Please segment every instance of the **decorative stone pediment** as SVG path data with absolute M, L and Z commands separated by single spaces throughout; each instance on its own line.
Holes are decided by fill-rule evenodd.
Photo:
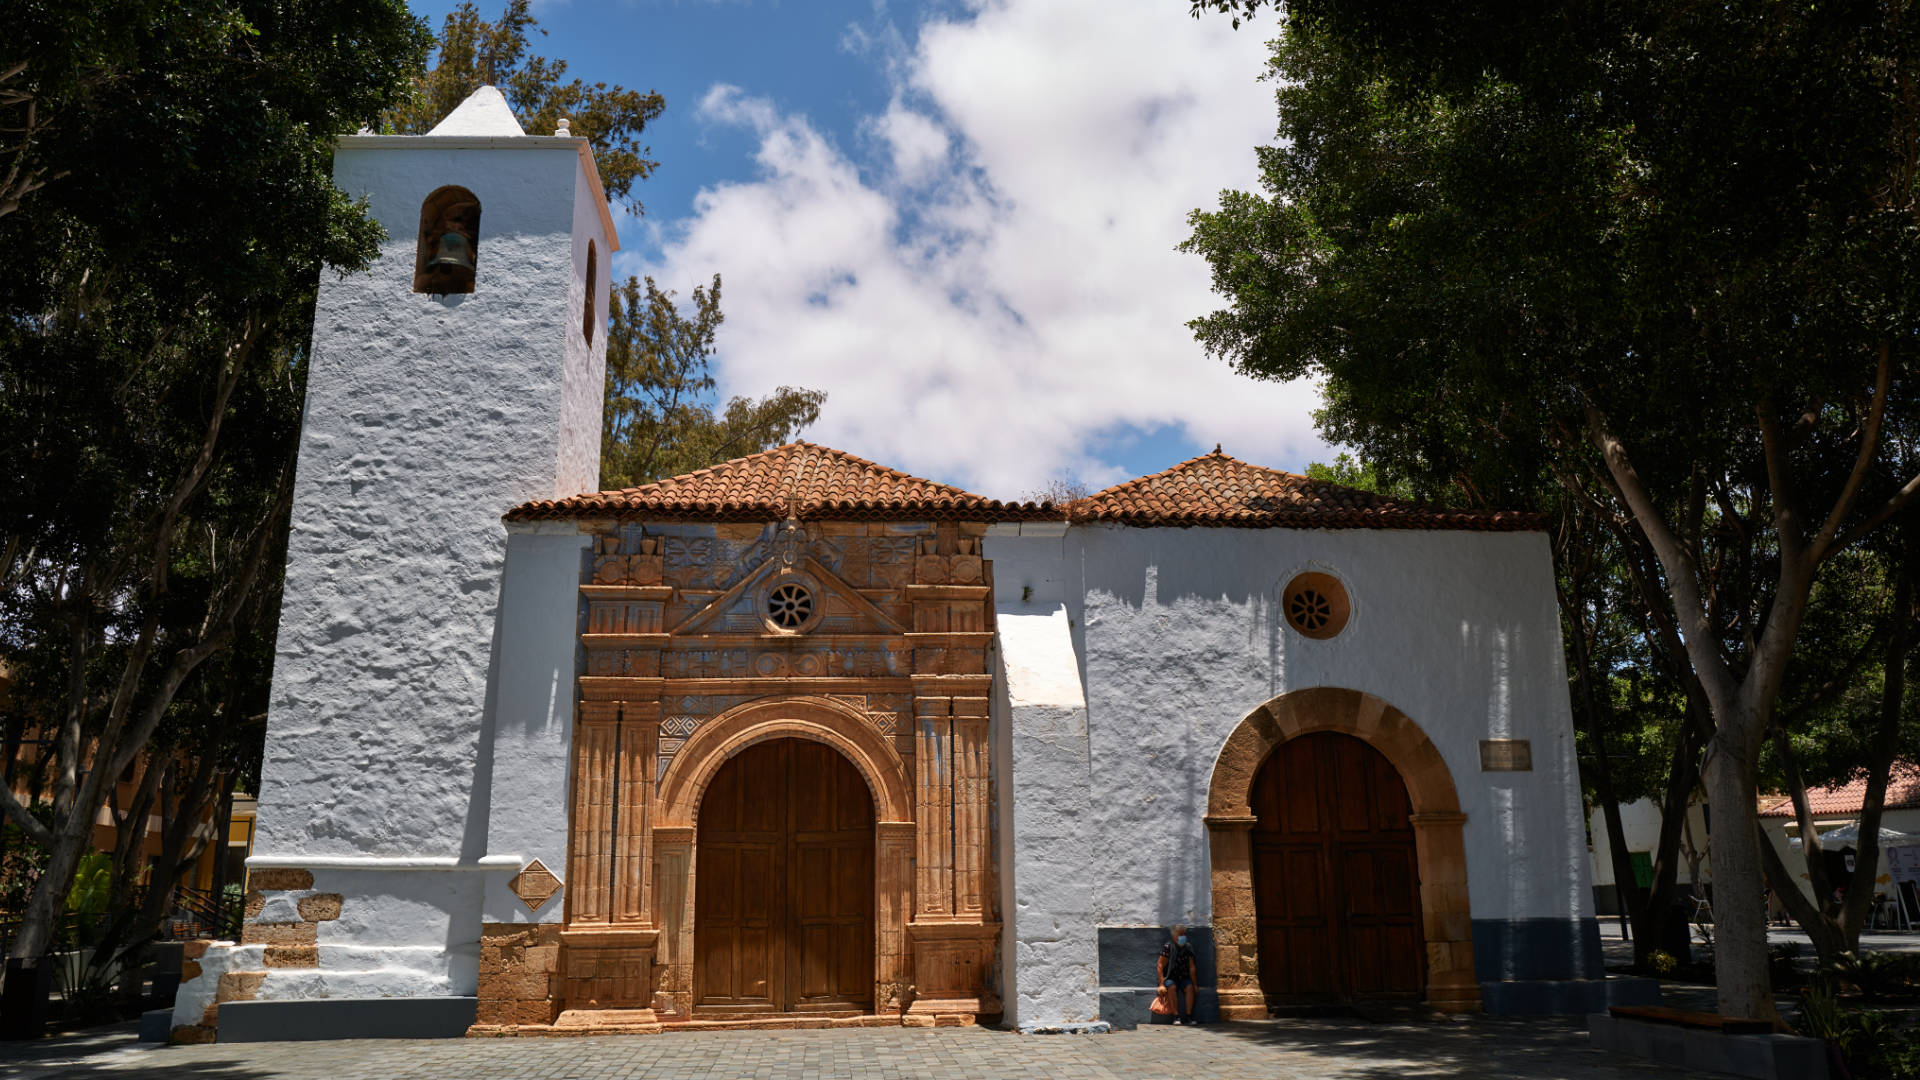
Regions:
M 801 549 L 774 553 L 721 594 L 669 632 L 676 638 L 704 635 L 831 633 L 892 635 L 904 633 L 907 628 L 873 604 L 819 560 Z

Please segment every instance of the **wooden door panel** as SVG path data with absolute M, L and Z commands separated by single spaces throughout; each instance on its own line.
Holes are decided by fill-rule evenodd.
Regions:
M 1321 817 L 1318 777 L 1319 762 L 1311 754 L 1296 752 L 1285 754 L 1282 759 L 1286 774 L 1285 783 L 1275 801 L 1281 808 L 1280 829 L 1283 833 L 1318 837 L 1325 829 Z
M 1316 773 L 1323 806 L 1327 806 L 1331 829 L 1339 833 L 1365 835 L 1372 832 L 1374 823 L 1371 761 L 1361 754 L 1377 754 L 1356 739 L 1342 738 L 1322 742 L 1314 748 L 1323 768 Z
M 873 811 L 868 787 L 855 768 L 830 747 L 804 740 L 782 739 L 750 746 L 718 770 L 702 800 L 696 855 L 696 990 L 698 1006 L 707 1011 L 862 1010 L 871 1006 L 873 975 Z
M 795 821 L 804 828 L 795 834 L 794 906 L 795 939 L 793 1007 L 809 1009 L 868 1008 L 872 1001 L 873 873 L 873 817 L 867 784 L 850 762 L 826 746 L 807 744 L 796 760 L 795 790 L 806 789 L 796 800 Z
M 696 992 L 699 1006 L 771 1012 L 782 1007 L 778 992 L 784 983 L 780 926 L 785 904 L 784 782 L 788 757 L 781 741 L 748 747 L 719 770 L 703 796 L 696 852 Z M 778 797 L 766 798 L 771 789 Z
M 1376 853 L 1375 860 L 1382 914 L 1389 917 L 1416 920 L 1420 917 L 1417 877 L 1413 851 L 1405 849 L 1391 849 Z
M 1362 741 L 1342 734 L 1318 733 L 1283 742 L 1258 772 L 1250 799 L 1257 820 L 1252 834 L 1253 878 L 1262 988 L 1281 999 L 1417 995 L 1424 986 L 1425 966 L 1415 845 L 1406 790 L 1390 761 Z
M 795 853 L 795 914 L 803 926 L 817 923 L 833 918 L 834 885 L 832 871 L 832 850 L 816 846 L 800 846 Z

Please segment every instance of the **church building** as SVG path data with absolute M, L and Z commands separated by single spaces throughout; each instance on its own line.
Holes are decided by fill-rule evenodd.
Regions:
M 1211 453 L 1063 506 L 999 502 L 803 441 L 622 492 L 596 491 L 610 260 L 618 244 L 586 139 L 524 134 L 497 90 L 483 88 L 429 135 L 342 138 L 335 179 L 368 206 L 389 237 L 370 272 L 321 282 L 245 923 L 240 940 L 194 947 L 174 1016 L 176 1039 L 619 1032 L 738 1027 L 1005 1024 L 1030 1029 L 1145 1022 L 1158 950 L 1175 923 L 1198 945 L 1202 1018 L 1252 1019 L 1289 1006 L 1384 1000 L 1459 1012 L 1588 1012 L 1635 985 L 1603 980 L 1548 539 L 1535 516 L 1413 506 Z

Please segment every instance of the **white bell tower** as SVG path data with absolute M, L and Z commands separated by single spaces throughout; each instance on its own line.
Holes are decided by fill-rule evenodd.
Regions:
M 387 236 L 369 271 L 320 282 L 252 869 L 267 897 L 246 938 L 318 945 L 318 972 L 270 971 L 259 998 L 472 996 L 479 929 L 490 801 L 503 798 L 489 768 L 503 634 L 513 633 L 501 615 L 508 537 L 500 516 L 515 504 L 597 489 L 609 268 L 618 240 L 586 139 L 525 134 L 498 89 L 484 86 L 427 136 L 353 135 L 338 142 L 335 183 L 367 205 Z M 341 901 L 300 905 L 304 889 Z

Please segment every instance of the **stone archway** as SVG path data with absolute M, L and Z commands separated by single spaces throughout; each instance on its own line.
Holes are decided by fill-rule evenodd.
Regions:
M 1249 799 L 1258 769 L 1272 751 L 1288 739 L 1314 732 L 1340 732 L 1358 737 L 1382 753 L 1400 773 L 1412 805 L 1426 951 L 1428 1004 L 1445 1012 L 1479 1011 L 1480 997 L 1474 970 L 1462 814 L 1450 772 L 1434 744 L 1409 717 L 1383 700 L 1356 690 L 1323 686 L 1283 694 L 1253 710 L 1229 735 L 1217 758 L 1210 785 L 1206 821 L 1209 828 L 1213 917 L 1221 1016 L 1226 1019 L 1265 1018 L 1268 1009 L 1259 982 L 1258 938 L 1252 879 L 1251 834 L 1255 819 Z
M 675 1004 L 670 1014 L 689 1015 L 692 1005 L 698 865 L 696 844 L 699 809 L 706 789 L 723 765 L 749 747 L 774 739 L 798 738 L 827 745 L 852 764 L 869 786 L 875 817 L 874 857 L 875 1009 L 896 1009 L 912 980 L 907 925 L 911 910 L 915 824 L 912 786 L 900 757 L 862 712 L 826 697 L 785 697 L 748 702 L 700 726 L 675 755 L 659 783 L 653 839 L 661 973 L 656 987 Z
M 871 790 L 880 823 L 913 823 L 912 786 L 902 762 L 883 734 L 858 710 L 827 697 L 786 697 L 757 700 L 743 704 L 700 726 L 679 749 L 659 783 L 657 828 L 694 827 L 700 802 L 708 783 L 726 760 L 754 743 L 777 738 L 800 738 L 825 743 L 847 758 L 861 772 Z

